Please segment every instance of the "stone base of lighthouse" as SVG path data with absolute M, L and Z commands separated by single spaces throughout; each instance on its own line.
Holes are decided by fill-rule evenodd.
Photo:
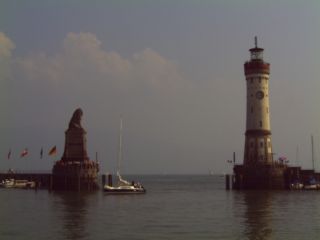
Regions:
M 257 164 L 253 166 L 239 165 L 234 165 L 234 171 L 233 188 L 236 189 L 286 189 L 287 187 L 285 173 L 288 167 L 284 164 L 274 164 L 270 165 L 262 164 Z

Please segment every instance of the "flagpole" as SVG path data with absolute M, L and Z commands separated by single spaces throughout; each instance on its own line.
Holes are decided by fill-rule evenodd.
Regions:
M 41 147 L 40 154 L 40 159 L 44 158 L 43 157 L 43 147 Z
M 296 150 L 296 163 L 298 167 L 299 165 L 299 156 L 300 158 L 299 153 L 299 145 L 297 145 Z
M 312 154 L 312 165 L 314 172 L 315 170 L 314 155 L 314 142 L 313 135 L 311 135 L 311 140 Z
M 26 170 L 27 166 L 28 154 L 27 154 L 25 158 L 25 159 L 24 163 L 25 167 L 24 173 L 28 172 Z

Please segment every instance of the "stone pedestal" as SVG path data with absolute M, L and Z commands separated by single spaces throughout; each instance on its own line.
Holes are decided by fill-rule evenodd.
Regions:
M 94 190 L 98 189 L 98 176 L 99 166 L 97 162 L 90 160 L 87 154 L 86 143 L 86 131 L 82 128 L 81 124 L 82 110 L 78 108 L 74 113 L 72 119 L 70 120 L 69 127 L 65 133 L 65 144 L 64 153 L 61 160 L 57 161 L 54 166 L 52 171 L 53 179 L 53 190 L 73 190 L 77 191 L 84 190 Z
M 285 174 L 287 166 L 283 164 L 274 164 L 266 165 L 262 164 L 260 165 L 251 166 L 241 165 L 235 165 L 234 170 L 235 178 L 234 176 L 233 188 L 236 189 L 283 189 L 287 188 L 285 178 Z
M 99 167 L 97 163 L 92 161 L 78 162 L 67 162 L 60 160 L 54 165 L 53 172 L 53 190 L 73 190 L 77 191 L 84 190 L 89 190 L 87 191 L 95 190 L 99 188 L 98 183 L 98 175 Z
M 68 129 L 65 133 L 65 147 L 63 156 L 61 160 L 65 162 L 82 162 L 89 161 L 89 159 L 87 155 L 86 144 L 86 131 L 82 128 L 70 128 L 72 129 Z

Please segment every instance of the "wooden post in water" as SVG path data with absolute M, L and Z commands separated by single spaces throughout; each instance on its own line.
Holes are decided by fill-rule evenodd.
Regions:
M 53 187 L 53 176 L 51 173 L 50 175 L 49 179 L 50 177 L 49 182 L 49 191 L 51 191 Z
M 235 178 L 234 171 L 235 166 L 236 162 L 236 154 L 237 153 L 233 152 L 233 167 L 231 177 L 231 189 L 234 189 Z
M 63 189 L 66 190 L 67 188 L 67 177 L 68 176 L 64 175 L 64 185 Z
M 109 174 L 108 177 L 108 185 L 112 187 L 113 186 L 112 179 L 112 174 Z
M 102 185 L 103 187 L 106 183 L 106 174 L 103 174 L 102 177 Z
M 231 176 L 231 189 L 234 189 L 235 188 L 234 184 L 235 186 L 235 176 L 233 173 Z
M 77 189 L 79 193 L 81 189 L 80 178 L 80 172 L 78 172 L 77 175 Z
M 230 175 L 228 174 L 226 174 L 226 190 L 230 190 Z

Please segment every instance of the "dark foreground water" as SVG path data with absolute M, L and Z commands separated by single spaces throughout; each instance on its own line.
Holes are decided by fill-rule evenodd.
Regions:
M 93 193 L 55 193 L 44 190 L 32 190 L 0 189 L 0 240 L 27 239 L 43 239 L 47 240 L 74 239 L 80 240 L 89 239 L 95 240 L 104 239 L 184 239 L 260 239 L 320 239 L 320 192 L 292 191 L 225 191 L 224 186 L 224 178 L 215 176 L 139 176 L 139 180 L 143 182 L 148 191 L 146 195 L 109 196 L 100 191 Z

